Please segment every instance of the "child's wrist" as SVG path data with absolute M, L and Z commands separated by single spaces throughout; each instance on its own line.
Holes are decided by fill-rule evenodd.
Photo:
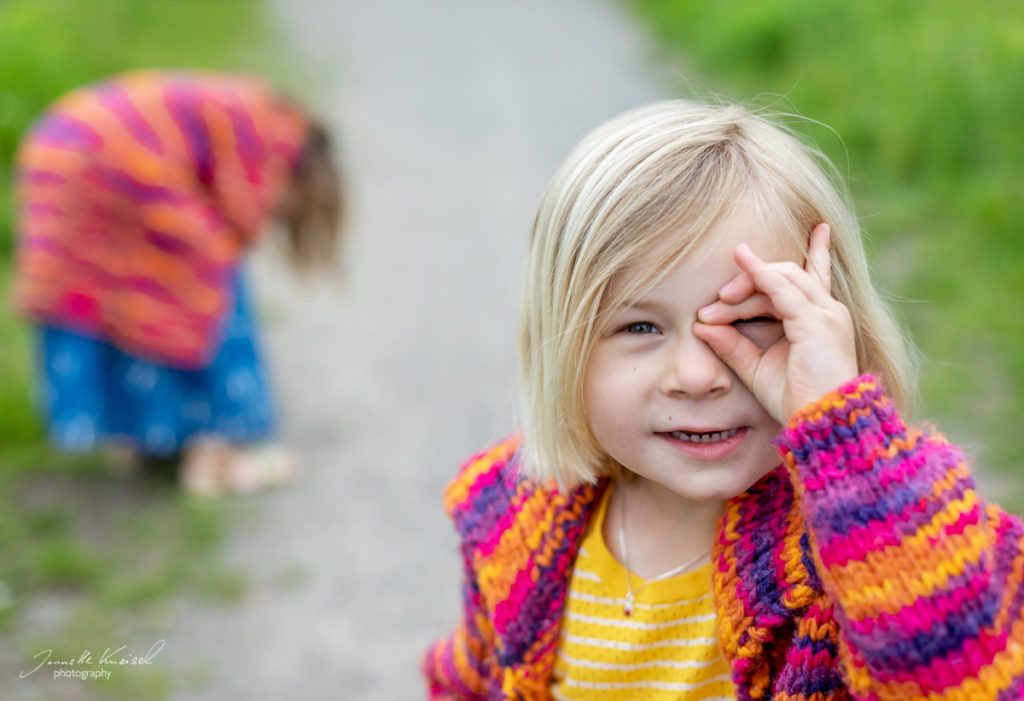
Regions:
M 827 415 L 850 405 L 851 401 L 867 396 L 873 397 L 875 392 L 883 390 L 878 377 L 865 373 L 845 382 L 818 398 L 805 404 L 791 413 L 785 428 L 796 429 L 806 422 L 819 422 Z
M 902 432 L 904 428 L 878 378 L 871 374 L 864 374 L 845 383 L 820 399 L 794 412 L 776 440 L 776 444 L 785 462 L 793 468 L 802 465 L 817 464 L 825 453 L 835 453 L 840 444 L 855 443 L 859 444 L 876 442 L 870 436 Z M 840 453 L 852 453 L 847 448 Z

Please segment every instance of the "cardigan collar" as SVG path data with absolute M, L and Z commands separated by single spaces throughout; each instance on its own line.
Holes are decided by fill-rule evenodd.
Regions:
M 718 616 L 719 635 L 724 655 L 731 665 L 739 699 L 760 698 L 771 694 L 780 674 L 781 658 L 796 629 L 796 622 L 815 601 L 823 606 L 821 583 L 815 572 L 809 541 L 792 483 L 784 467 L 779 467 L 742 494 L 728 501 L 719 525 L 713 549 L 713 586 Z
M 510 502 L 514 517 L 501 537 L 503 541 L 517 546 L 517 563 L 510 568 L 514 579 L 507 596 L 499 600 L 492 599 L 482 587 L 481 593 L 490 611 L 497 635 L 497 663 L 502 669 L 501 698 L 546 699 L 554 664 L 561 622 L 573 566 L 592 514 L 607 486 L 607 481 L 580 487 L 567 494 L 560 493 L 552 484 L 547 489 L 537 488 L 527 481 L 516 479 L 516 491 Z

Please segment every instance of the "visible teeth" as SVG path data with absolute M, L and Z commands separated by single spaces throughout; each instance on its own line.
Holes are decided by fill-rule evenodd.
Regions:
M 739 428 L 720 432 L 700 433 L 693 433 L 682 431 L 676 431 L 670 434 L 679 439 L 691 442 L 700 443 L 711 443 L 726 440 L 738 434 Z

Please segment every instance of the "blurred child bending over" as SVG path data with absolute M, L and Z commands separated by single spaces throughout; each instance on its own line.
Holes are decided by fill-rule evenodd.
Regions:
M 300 106 L 254 77 L 205 73 L 146 71 L 126 74 L 75 91 L 53 103 L 26 135 L 17 156 L 15 189 L 19 232 L 15 286 L 15 305 L 38 327 L 38 397 L 54 445 L 76 451 L 117 444 L 144 458 L 181 458 L 180 479 L 188 490 L 203 495 L 256 490 L 289 480 L 297 468 L 293 455 L 270 442 L 275 424 L 274 402 L 261 352 L 257 323 L 242 265 L 247 253 L 278 220 L 287 238 L 295 267 L 301 271 L 334 261 L 340 234 L 341 184 L 326 131 Z

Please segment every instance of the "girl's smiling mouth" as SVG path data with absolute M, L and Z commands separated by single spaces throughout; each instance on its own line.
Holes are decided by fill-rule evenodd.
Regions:
M 699 443 L 711 443 L 726 440 L 736 435 L 740 429 L 735 428 L 721 431 L 703 432 L 699 432 L 684 430 L 674 431 L 670 433 L 673 437 L 692 442 Z
M 668 432 L 657 432 L 656 435 L 671 444 L 675 449 L 694 457 L 711 460 L 721 458 L 733 452 L 746 440 L 749 431 L 747 426 L 728 429 L 721 429 L 709 431 L 694 431 L 682 429 Z

